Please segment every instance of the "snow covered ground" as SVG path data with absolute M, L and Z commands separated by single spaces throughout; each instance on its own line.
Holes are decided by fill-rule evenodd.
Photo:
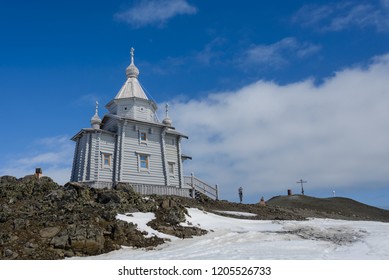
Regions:
M 198 226 L 209 231 L 207 235 L 186 239 L 181 239 L 156 232 L 145 224 L 154 217 L 152 213 L 132 213 L 132 216 L 118 215 L 118 218 L 136 223 L 140 229 L 159 236 L 172 240 L 152 250 L 125 248 L 98 256 L 89 257 L 84 259 L 108 259 L 117 260 L 132 259 L 136 260 L 157 259 L 193 260 L 218 259 L 233 259 L 248 260 L 263 259 L 274 260 L 281 259 L 304 260 L 317 259 L 322 260 L 329 259 L 336 260 L 340 259 L 347 260 L 360 259 L 389 260 L 389 223 L 358 221 L 350 221 L 323 219 L 313 219 L 306 221 L 265 221 L 230 218 L 191 208 L 187 219 L 190 224 Z M 249 213 L 242 213 L 234 212 L 234 215 L 245 216 Z

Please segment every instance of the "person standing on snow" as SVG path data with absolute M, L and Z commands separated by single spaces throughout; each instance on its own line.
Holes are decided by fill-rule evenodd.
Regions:
M 240 202 L 241 204 L 243 200 L 243 187 L 239 187 L 238 191 Z

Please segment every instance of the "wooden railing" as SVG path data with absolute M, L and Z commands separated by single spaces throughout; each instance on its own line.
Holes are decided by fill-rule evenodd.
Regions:
M 143 195 L 157 194 L 158 195 L 175 195 L 183 197 L 191 197 L 190 194 L 189 189 L 181 188 L 166 186 L 159 185 L 139 184 L 130 184 L 130 185 L 134 190 L 134 191 Z
M 196 195 L 196 192 L 201 193 L 213 199 L 218 200 L 218 186 L 213 187 L 210 185 L 201 180 L 194 176 L 193 172 L 190 176 L 184 176 L 184 184 L 192 188 L 192 192 L 191 194 L 194 199 Z
M 195 198 L 200 193 L 205 195 L 213 199 L 218 200 L 218 186 L 213 187 L 191 174 L 190 176 L 184 176 L 184 187 L 180 188 L 169 186 L 146 184 L 140 184 L 128 183 L 134 190 L 134 191 L 143 195 L 157 194 L 158 195 L 175 195 L 185 197 L 190 197 Z M 96 188 L 104 188 L 111 189 L 114 187 L 115 183 L 110 182 L 92 181 L 87 182 L 83 182 L 91 187 Z

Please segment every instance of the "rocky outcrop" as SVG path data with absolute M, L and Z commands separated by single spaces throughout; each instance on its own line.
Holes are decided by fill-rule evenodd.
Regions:
M 103 253 L 118 249 L 123 245 L 135 247 L 154 247 L 164 242 L 164 240 L 155 236 L 147 238 L 147 233 L 139 231 L 134 224 L 115 219 L 118 213 L 145 212 L 154 212 L 157 218 L 154 224 L 158 227 L 161 222 L 168 232 L 174 233 L 173 226 L 177 226 L 180 222 L 185 221 L 185 208 L 173 199 L 168 201 L 163 197 L 153 196 L 145 198 L 138 194 L 127 184 L 119 184 L 114 190 L 98 189 L 92 189 L 85 185 L 78 183 L 69 183 L 64 186 L 60 186 L 47 177 L 38 179 L 33 176 L 29 176 L 19 179 L 9 176 L 2 176 L 0 180 L 0 259 L 56 259 L 75 256 L 94 255 Z M 183 234 L 187 237 L 191 234 Z
M 174 199 L 167 197 L 159 203 L 158 211 L 157 209 L 156 214 L 156 218 L 148 223 L 149 226 L 158 231 L 166 234 L 175 236 L 181 238 L 190 238 L 194 236 L 202 235 L 207 233 L 207 231 L 196 227 L 188 227 L 180 225 L 186 220 L 187 210 L 180 202 L 181 202 L 179 198 Z

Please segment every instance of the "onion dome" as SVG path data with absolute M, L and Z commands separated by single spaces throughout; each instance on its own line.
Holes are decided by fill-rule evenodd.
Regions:
M 162 122 L 163 124 L 168 126 L 172 126 L 172 120 L 171 119 L 167 117 L 168 118 L 165 118 Z
M 138 78 L 139 74 L 139 69 L 135 66 L 134 61 L 134 48 L 131 48 L 131 63 L 126 69 L 126 74 L 127 78 Z
M 169 118 L 168 113 L 168 109 L 169 105 L 167 103 L 165 106 L 165 113 L 166 115 L 162 122 L 163 124 L 168 126 L 172 126 L 172 120 L 173 119 Z
M 96 129 L 100 129 L 100 124 L 101 126 L 102 121 L 98 115 L 98 103 L 96 100 L 96 108 L 94 116 L 91 119 L 91 124 L 92 128 Z

